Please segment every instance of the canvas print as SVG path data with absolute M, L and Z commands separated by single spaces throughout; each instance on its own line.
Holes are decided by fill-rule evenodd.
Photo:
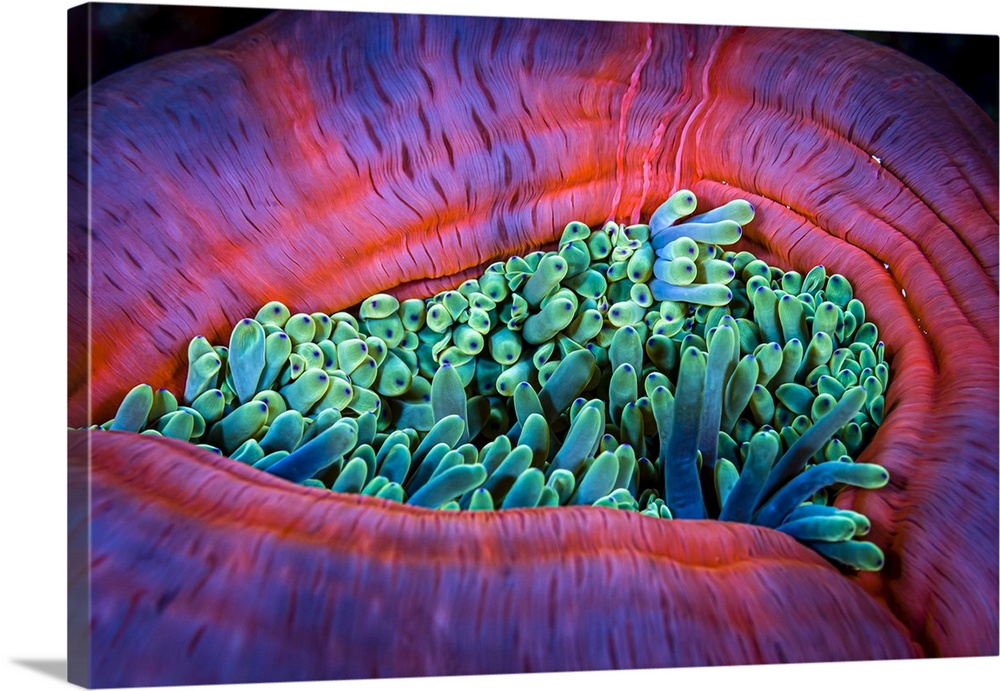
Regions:
M 71 681 L 89 688 L 998 655 L 998 132 L 996 119 L 942 74 L 893 49 L 842 31 L 404 14 L 277 11 L 250 18 L 248 27 L 102 75 L 69 101 L 69 672 Z M 121 6 L 97 4 L 70 10 L 70 29 L 92 37 Z

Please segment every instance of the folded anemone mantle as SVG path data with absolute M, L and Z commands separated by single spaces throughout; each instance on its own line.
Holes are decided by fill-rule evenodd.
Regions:
M 183 443 L 113 432 L 70 431 L 71 498 L 88 487 L 91 503 L 71 505 L 71 539 L 90 532 L 89 577 L 78 571 L 70 585 L 89 598 L 89 681 L 98 686 L 998 654 L 997 454 L 997 128 L 970 100 L 941 76 L 898 54 L 834 32 L 657 25 L 282 12 L 214 46 L 163 57 L 107 78 L 70 102 L 70 274 L 69 425 L 106 420 L 136 381 L 182 390 L 186 342 L 197 333 L 222 343 L 235 321 L 272 299 L 305 311 L 345 309 L 374 291 L 427 296 L 491 261 L 553 242 L 569 220 L 639 222 L 676 188 L 689 187 L 708 208 L 742 196 L 758 208 L 742 245 L 768 261 L 799 272 L 819 263 L 849 278 L 880 329 L 892 370 L 884 423 L 862 458 L 887 467 L 892 482 L 878 492 L 844 492 L 837 503 L 868 515 L 887 562 L 881 573 L 846 574 L 782 533 L 750 526 L 706 521 L 660 521 L 624 512 L 584 508 L 445 514 L 292 485 Z

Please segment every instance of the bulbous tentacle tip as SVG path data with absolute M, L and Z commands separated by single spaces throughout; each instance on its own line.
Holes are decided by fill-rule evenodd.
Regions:
M 675 259 L 658 259 L 654 264 L 654 275 L 660 280 L 678 286 L 684 286 L 693 283 L 698 276 L 697 266 L 693 260 L 685 256 L 681 256 Z
M 316 333 L 316 324 L 311 315 L 303 313 L 299 313 L 291 316 L 285 324 L 283 328 L 294 346 L 312 341 Z
M 247 318 L 239 321 L 233 329 L 229 346 L 228 366 L 236 396 L 242 402 L 248 402 L 257 391 L 259 381 L 266 365 L 266 336 L 264 328 L 257 320 Z
M 830 542 L 831 541 L 804 540 L 803 543 L 817 552 L 846 567 L 860 571 L 878 571 L 882 569 L 885 563 L 885 557 L 883 551 L 874 543 L 851 540 Z
M 545 475 L 540 469 L 532 467 L 522 472 L 507 493 L 501 505 L 501 509 L 532 508 L 538 506 L 545 490 Z
M 118 409 L 108 429 L 114 431 L 139 432 L 145 427 L 153 404 L 154 396 L 152 387 L 147 384 L 140 384 L 129 391 L 124 398 Z
M 474 490 L 471 496 L 472 497 L 468 509 L 474 511 L 491 511 L 495 509 L 495 504 L 491 494 L 488 490 L 480 487 Z
M 255 316 L 255 320 L 263 324 L 270 324 L 279 328 L 283 328 L 291 315 L 290 310 L 282 303 L 277 301 L 273 301 L 262 306 Z
M 393 296 L 385 294 L 377 294 L 369 297 L 362 302 L 359 311 L 359 315 L 360 319 L 380 319 L 388 317 L 397 312 L 400 306 L 399 301 Z
M 654 299 L 661 301 L 683 302 L 697 305 L 718 306 L 725 306 L 732 300 L 733 294 L 725 285 L 715 284 L 676 285 L 662 280 L 653 280 L 650 285 Z
M 656 209 L 649 219 L 650 232 L 654 235 L 672 225 L 680 219 L 693 213 L 697 206 L 697 197 L 689 190 L 679 190 L 672 195 Z
M 558 246 L 560 250 L 571 243 L 578 241 L 585 241 L 589 239 L 592 233 L 591 228 L 587 225 L 577 221 L 573 221 L 566 225 L 560 238 Z
M 714 208 L 704 213 L 691 217 L 687 222 L 694 223 L 714 223 L 722 221 L 728 221 L 741 226 L 751 222 L 755 216 L 755 208 L 750 202 L 744 199 L 734 199 L 719 207 Z
M 159 419 L 156 424 L 156 430 L 160 432 L 163 436 L 169 437 L 183 441 L 190 441 L 194 434 L 196 427 L 196 419 L 195 415 L 185 410 L 179 410 L 167 414 Z M 201 425 L 203 430 L 204 424 Z

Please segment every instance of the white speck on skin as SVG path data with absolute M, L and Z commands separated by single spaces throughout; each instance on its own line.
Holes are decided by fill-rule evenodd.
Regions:
M 882 158 L 874 154 L 872 154 L 871 157 L 873 160 L 881 166 L 882 164 Z

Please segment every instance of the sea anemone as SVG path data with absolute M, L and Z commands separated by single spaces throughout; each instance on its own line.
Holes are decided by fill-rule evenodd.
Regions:
M 106 79 L 70 106 L 70 426 L 109 423 L 126 431 L 70 431 L 70 550 L 83 574 L 71 581 L 71 594 L 89 606 L 71 611 L 71 676 L 93 685 L 165 684 L 997 654 L 997 158 L 995 126 L 946 80 L 896 54 L 833 32 L 379 15 L 283 13 L 214 46 L 159 59 Z M 501 261 L 618 221 L 623 229 L 649 218 L 649 249 L 682 258 L 658 203 L 683 186 L 713 209 L 744 198 L 757 210 L 735 249 L 784 268 L 797 295 L 822 264 L 825 295 L 845 319 L 854 296 L 865 306 L 856 337 L 893 376 L 852 393 L 831 368 L 819 397 L 789 387 L 775 397 L 790 410 L 851 398 L 881 425 L 855 465 L 888 470 L 889 484 L 876 492 L 845 490 L 835 500 L 839 518 L 866 515 L 886 561 L 879 572 L 846 572 L 778 528 L 787 510 L 766 517 L 765 526 L 702 520 L 685 493 L 673 502 L 693 521 L 653 520 L 636 512 L 579 507 L 436 512 L 369 494 L 353 494 L 288 483 L 314 475 L 289 462 L 280 478 L 170 437 L 138 434 L 156 401 L 154 388 L 130 390 L 141 380 L 210 409 L 219 370 L 232 373 L 228 389 L 246 409 L 212 439 L 235 456 L 268 405 L 252 401 L 267 365 L 266 309 L 277 310 L 290 346 L 310 343 L 323 319 L 355 305 L 383 343 L 411 311 L 432 330 L 453 323 L 461 285 Z M 727 291 L 725 266 L 626 262 L 621 272 L 637 271 L 655 301 L 716 304 Z M 553 338 L 553 314 L 529 324 L 566 274 L 554 255 L 537 254 L 524 273 L 524 339 L 541 349 Z M 800 333 L 801 362 L 829 363 L 833 351 L 767 281 L 746 298 L 774 308 L 757 332 Z M 626 356 L 612 370 L 606 413 L 620 425 L 640 416 Z M 707 363 L 690 347 L 678 353 L 676 386 L 697 396 Z M 471 330 L 452 334 L 450 378 L 486 344 Z M 747 435 L 745 470 L 774 457 L 772 432 Z M 333 489 L 366 488 L 368 460 L 338 467 Z M 433 424 L 455 418 L 455 383 L 428 377 L 443 393 Z M 617 332 L 626 334 L 647 295 L 622 295 Z M 287 391 L 305 409 L 317 401 L 318 379 Z M 357 368 L 371 358 L 356 341 L 335 352 Z M 586 503 L 608 503 L 607 482 L 587 481 Z M 212 344 L 231 342 L 241 355 L 225 369 Z M 487 505 L 465 480 L 457 505 Z M 451 500 L 427 482 L 421 503 L 439 505 Z M 585 403 L 569 414 L 584 427 L 597 413 Z M 435 316 L 411 300 L 441 294 Z M 590 469 L 609 477 L 615 449 Z M 162 423 L 182 437 L 191 415 Z M 683 273 L 693 271 L 710 290 L 693 291 Z M 739 492 L 724 466 L 719 487 Z M 667 398 L 653 386 L 650 415 Z M 695 440 L 676 434 L 690 459 Z M 341 427 L 331 444 L 357 433 Z
M 866 517 L 830 505 L 843 485 L 878 489 L 889 480 L 884 467 L 853 462 L 882 420 L 889 369 L 876 331 L 845 277 L 815 267 L 805 276 L 771 267 L 747 252 L 724 252 L 754 215 L 752 205 L 740 199 L 685 220 L 698 204 L 694 193 L 681 189 L 655 210 L 648 225 L 590 227 L 574 221 L 565 227 L 556 249 L 494 263 L 482 274 L 424 300 L 375 294 L 360 302 L 357 318 L 349 312 L 298 314 L 276 301 L 234 325 L 228 345 L 211 345 L 202 335 L 191 339 L 183 397 L 140 383 L 125 395 L 113 418 L 94 428 L 184 440 L 295 483 L 447 510 L 482 510 L 587 505 L 622 509 L 660 518 L 719 519 L 777 528 L 845 566 L 878 571 L 885 559 L 876 544 L 852 540 L 871 530 Z

